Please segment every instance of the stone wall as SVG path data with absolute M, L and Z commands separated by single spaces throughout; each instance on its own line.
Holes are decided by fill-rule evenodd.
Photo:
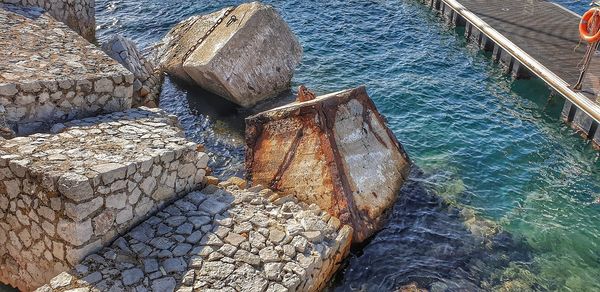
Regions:
M 53 123 L 127 109 L 131 107 L 133 91 L 133 74 L 96 47 L 79 36 L 65 25 L 55 20 L 37 8 L 22 8 L 14 5 L 0 4 L 0 73 L 0 114 L 10 128 L 21 135 L 47 130 Z
M 46 130 L 55 123 L 105 113 L 125 110 L 131 107 L 132 81 L 132 76 L 117 75 L 113 77 L 106 77 L 93 80 L 82 80 L 74 81 L 70 80 L 54 81 L 33 81 L 16 85 L 0 86 L 0 104 L 3 108 L 4 115 L 7 125 L 20 135 L 25 135 Z
M 310 206 L 298 202 L 291 196 L 281 197 L 268 190 L 258 186 L 245 190 L 230 182 L 220 183 L 220 188 L 209 186 L 201 192 L 193 192 L 147 220 L 122 237 L 117 239 L 113 244 L 90 256 L 68 273 L 62 273 L 37 290 L 41 292 L 52 291 L 90 291 L 193 291 L 322 291 L 331 276 L 338 268 L 342 259 L 347 255 L 353 230 L 348 226 L 340 224 L 339 220 L 322 211 L 315 205 Z
M 115 36 L 101 46 L 102 48 L 109 56 L 117 61 L 134 74 L 135 79 L 133 85 L 133 107 L 145 106 L 152 107 L 157 107 L 159 100 L 163 78 L 162 72 L 149 60 L 142 55 L 133 42 L 121 36 Z
M 68 26 L 86 39 L 91 42 L 95 42 L 95 30 L 96 26 L 95 19 L 95 0 L 0 0 L 0 3 L 14 4 L 29 7 L 38 7 L 42 8 L 55 18 Z
M 86 255 L 99 249 L 107 244 L 171 200 L 192 190 L 202 184 L 208 160 L 206 153 L 197 152 L 197 145 L 185 139 L 175 117 L 165 115 L 162 111 L 143 108 L 135 110 L 56 125 L 52 130 L 60 134 L 37 134 L 5 141 L 0 146 L 0 280 L 26 291 L 41 286 L 54 276 L 75 266 Z

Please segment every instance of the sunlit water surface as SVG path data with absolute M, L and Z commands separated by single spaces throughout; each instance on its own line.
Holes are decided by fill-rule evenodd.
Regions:
M 600 290 L 600 205 L 593 203 L 600 194 L 600 171 L 597 152 L 558 119 L 563 102 L 559 98 L 549 99 L 549 92 L 539 80 L 513 81 L 476 48 L 466 42 L 461 30 L 449 27 L 418 1 L 286 1 L 268 1 L 277 8 L 301 40 L 305 54 L 294 78 L 294 87 L 302 83 L 320 94 L 365 84 L 375 103 L 418 167 L 413 170 L 410 181 L 403 190 L 389 224 L 364 248 L 353 253 L 344 270 L 333 282 L 332 289 L 347 290 L 389 291 L 410 283 L 436 291 L 509 289 L 516 291 L 539 290 L 584 291 Z M 189 138 L 205 145 L 212 154 L 211 167 L 222 177 L 243 174 L 243 117 L 259 110 L 241 110 L 205 92 L 176 85 L 167 79 L 161 99 L 161 107 L 179 116 Z M 127 36 L 145 48 L 157 41 L 176 23 L 194 14 L 210 12 L 240 1 L 169 1 L 165 0 L 121 1 L 98 0 L 97 5 L 98 38 L 103 40 L 116 33 Z M 587 10 L 587 1 L 556 1 L 579 13 Z

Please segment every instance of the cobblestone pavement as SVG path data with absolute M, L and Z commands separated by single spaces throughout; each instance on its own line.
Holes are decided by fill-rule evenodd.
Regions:
M 291 196 L 281 197 L 259 186 L 248 189 L 238 189 L 244 183 L 236 185 L 228 181 L 219 184 L 221 188 L 210 185 L 200 192 L 192 192 L 147 220 L 122 237 L 118 238 L 113 244 L 88 257 L 71 271 L 60 274 L 36 291 L 194 291 L 316 291 L 322 288 L 348 251 L 352 230 L 314 205 L 299 203 Z

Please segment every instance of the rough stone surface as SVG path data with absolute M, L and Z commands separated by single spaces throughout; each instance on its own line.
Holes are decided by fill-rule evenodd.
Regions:
M 254 2 L 238 6 L 215 30 L 215 31 L 186 58 L 186 54 L 219 18 L 223 16 L 227 8 L 211 14 L 191 17 L 174 27 L 165 37 L 157 53 L 159 64 L 163 70 L 183 81 L 200 86 L 244 107 L 251 107 L 260 101 L 277 95 L 288 88 L 295 68 L 301 59 L 302 49 L 296 37 L 278 13 L 270 6 Z M 238 21 L 231 22 L 233 15 Z
M 139 51 L 133 42 L 121 36 L 115 36 L 102 45 L 102 49 L 111 57 L 117 61 L 134 74 L 133 102 L 131 106 L 135 107 L 144 106 L 153 107 L 157 107 L 163 79 L 163 75 L 150 60 L 146 59 Z
M 352 228 L 334 221 L 330 215 L 319 210 L 317 206 L 290 202 L 275 205 L 258 193 L 240 189 L 232 183 L 227 189 L 205 188 L 202 193 L 194 192 L 161 211 L 138 226 L 108 247 L 87 257 L 81 264 L 85 269 L 74 269 L 67 273 L 73 277 L 65 284 L 65 274 L 51 280 L 36 291 L 65 291 L 78 288 L 104 291 L 119 284 L 126 291 L 318 291 L 322 290 L 347 253 L 351 242 Z M 172 229 L 160 237 L 156 237 L 162 225 L 169 225 L 172 218 L 177 223 L 187 222 L 193 224 L 193 218 L 210 218 L 204 225 L 194 227 L 192 235 L 198 231 L 203 237 L 179 236 Z M 322 237 L 312 240 L 305 238 L 301 233 L 311 231 L 303 226 L 303 222 L 312 222 L 321 227 Z M 268 236 L 271 230 L 298 230 L 293 233 L 287 231 L 281 243 L 272 242 Z M 202 201 L 198 199 L 219 201 L 220 205 L 210 204 L 216 212 L 212 215 L 207 210 L 200 208 Z M 286 252 L 283 246 L 292 242 L 303 242 L 302 251 Z M 236 245 L 231 245 L 223 242 L 218 238 L 236 238 Z M 263 235 L 259 242 L 253 242 L 251 238 L 254 233 Z M 195 205 L 194 210 L 190 210 L 183 205 Z M 60 287 L 56 287 L 52 283 L 61 283 Z M 93 281 L 83 281 L 79 279 L 93 279 Z
M 46 11 L 56 19 L 64 23 L 83 37 L 92 43 L 95 39 L 95 31 L 96 27 L 95 20 L 95 0 L 0 0 L 0 3 L 5 3 L 18 5 L 28 7 L 38 7 L 43 9 Z
M 7 140 L 0 144 L 0 281 L 27 291 L 46 283 L 51 277 L 76 265 L 86 255 L 99 249 L 149 216 L 168 202 L 185 194 L 201 185 L 206 168 L 206 153 L 197 152 L 197 145 L 185 139 L 176 119 L 157 109 L 140 108 L 104 116 L 73 121 L 65 124 L 60 134 L 39 134 Z M 125 272 L 125 283 L 134 283 L 140 272 L 134 270 Z M 150 179 L 154 181 L 150 186 L 143 183 Z M 145 238 L 146 234 L 139 233 L 137 238 Z M 190 167 L 194 168 L 192 172 L 186 170 Z M 183 246 L 177 252 L 184 252 Z
M 0 79 L 0 121 L 5 121 L 5 125 L 0 124 L 0 128 L 8 127 L 19 135 L 24 135 L 48 130 L 54 123 L 125 110 L 131 107 L 133 80 L 133 74 L 69 28 L 38 8 L 26 8 L 0 3 Z
M 387 126 L 363 86 L 359 88 L 326 95 L 304 102 L 297 102 L 246 118 L 246 167 L 249 178 L 255 184 L 260 184 L 294 196 L 301 201 L 316 204 L 344 223 L 354 227 L 354 241 L 361 242 L 379 230 L 385 221 L 387 212 L 393 205 L 409 171 L 410 162 L 402 147 Z M 302 224 L 310 231 L 303 234 L 307 237 L 319 238 L 320 225 L 307 221 Z M 293 198 L 281 197 L 276 200 L 288 201 Z

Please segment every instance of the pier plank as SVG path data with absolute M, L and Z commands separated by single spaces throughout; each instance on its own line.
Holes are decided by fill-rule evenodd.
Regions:
M 546 1 L 520 0 L 459 0 L 461 4 L 516 45 L 572 86 L 576 83 L 579 75 L 579 66 L 585 53 L 587 44 L 580 41 L 578 30 L 578 26 L 580 19 L 576 14 L 560 6 Z M 593 101 L 598 102 L 597 97 L 600 90 L 600 58 L 594 58 L 583 83 L 583 93 Z

